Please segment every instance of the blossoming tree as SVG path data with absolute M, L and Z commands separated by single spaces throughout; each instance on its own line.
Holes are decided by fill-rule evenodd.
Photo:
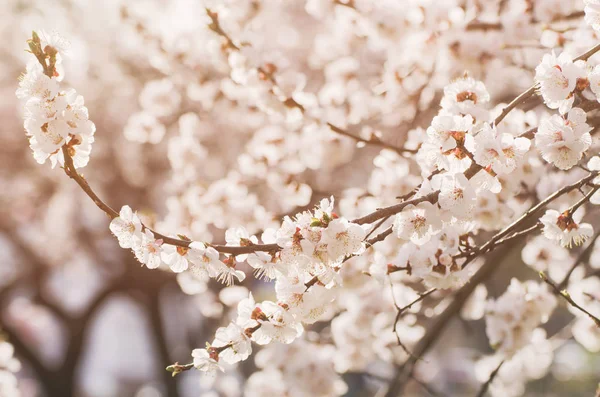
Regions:
M 409 387 L 435 388 L 445 386 L 433 378 L 453 365 L 434 346 L 447 343 L 445 331 L 457 317 L 474 332 L 484 334 L 491 349 L 463 361 L 472 365 L 473 377 L 456 395 L 521 396 L 528 382 L 548 375 L 556 352 L 572 338 L 591 352 L 600 351 L 600 286 L 595 205 L 600 203 L 600 162 L 594 135 L 600 124 L 600 63 L 593 58 L 600 49 L 600 1 L 488 1 L 410 2 L 310 0 L 292 5 L 276 0 L 225 3 L 208 1 L 179 5 L 196 17 L 182 27 L 155 28 L 139 6 L 121 5 L 120 22 L 130 28 L 127 38 L 138 50 L 127 62 L 147 62 L 155 77 L 144 81 L 139 94 L 139 109 L 124 123 L 121 155 L 143 168 L 144 156 L 166 156 L 171 172 L 162 183 L 165 211 L 159 217 L 103 194 L 83 172 L 94 168 L 94 146 L 109 144 L 107 135 L 93 124 L 95 110 L 69 85 L 68 63 L 79 54 L 60 33 L 34 32 L 27 42 L 28 61 L 15 94 L 23 106 L 24 128 L 35 161 L 67 176 L 81 189 L 70 194 L 89 197 L 122 249 L 128 250 L 150 272 L 173 272 L 185 294 L 203 295 L 218 287 L 220 300 L 229 302 L 212 337 L 191 352 L 189 361 L 163 363 L 172 376 L 193 370 L 212 375 L 216 384 L 232 374 L 244 374 L 240 388 L 225 395 L 338 396 L 352 391 L 347 381 L 349 374 L 363 374 L 378 395 L 399 396 Z M 560 327 L 546 327 L 560 305 L 567 308 L 572 318 Z M 518 251 L 525 266 L 507 271 L 504 262 L 514 261 Z M 242 361 L 255 360 L 252 374 L 244 373 Z M 12 351 L 4 341 L 8 365 L 14 373 Z M 486 287 L 495 277 L 504 280 L 493 292 Z M 18 395 L 12 377 L 5 395 Z M 143 154 L 133 147 L 153 147 Z

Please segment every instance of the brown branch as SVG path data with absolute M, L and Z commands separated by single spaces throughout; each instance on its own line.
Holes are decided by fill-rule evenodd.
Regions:
M 327 121 L 327 125 L 332 131 L 344 136 L 348 137 L 358 142 L 370 145 L 380 146 L 384 148 L 392 150 L 400 154 L 409 153 L 417 153 L 417 150 L 411 149 L 400 148 L 394 145 L 386 143 L 381 140 L 377 137 L 373 136 L 369 139 L 365 139 L 359 136 L 353 134 Z
M 466 252 L 465 254 L 469 259 L 463 264 L 463 268 L 477 256 L 484 254 L 494 249 L 498 244 L 500 240 L 511 233 L 526 221 L 534 216 L 542 209 L 554 200 L 571 191 L 580 188 L 598 176 L 598 172 L 597 171 L 590 174 L 578 181 L 570 185 L 568 185 L 558 190 L 539 203 L 532 207 L 518 218 L 495 235 L 487 242 L 480 247 Z
M 118 212 L 116 211 L 97 196 L 85 178 L 78 172 L 74 166 L 73 161 L 68 152 L 67 145 L 63 145 L 62 150 L 65 161 L 65 165 L 64 169 L 66 174 L 78 184 L 82 189 L 92 200 L 96 205 L 100 209 L 113 219 L 119 216 Z M 210 245 L 221 253 L 227 253 L 237 255 L 261 251 L 270 252 L 277 251 L 281 249 L 277 244 L 256 244 L 243 247 L 239 246 Z M 177 246 L 186 247 L 190 245 L 191 241 L 184 240 L 167 236 L 155 231 L 148 227 L 143 226 L 152 232 L 157 239 L 162 239 L 164 243 Z
M 586 60 L 588 59 L 597 52 L 600 51 L 600 44 L 598 44 L 583 54 L 582 54 L 574 59 L 574 61 L 582 60 Z
M 432 346 L 454 315 L 459 312 L 466 301 L 477 285 L 489 277 L 498 266 L 497 262 L 506 255 L 505 251 L 495 251 L 495 259 L 485 263 L 465 285 L 456 294 L 454 299 L 448 307 L 442 312 L 414 350 L 416 356 L 421 357 Z M 491 240 L 479 248 L 474 250 L 463 267 L 476 257 L 493 250 L 497 247 L 497 243 L 504 237 L 508 235 L 520 224 L 533 216 L 542 208 L 553 200 L 570 191 L 582 187 L 598 175 L 595 171 L 574 184 L 561 188 L 541 202 L 530 209 L 519 218 L 494 236 Z M 410 378 L 414 369 L 414 361 L 408 361 L 404 368 L 400 368 L 394 381 L 385 397 L 393 397 L 398 396 L 405 384 Z M 517 245 L 519 239 L 508 238 L 504 241 L 509 245 L 509 249 Z M 568 210 L 570 211 L 592 195 L 593 190 Z
M 529 88 L 514 99 L 508 105 L 502 109 L 501 113 L 495 119 L 493 124 L 496 126 L 517 106 L 522 103 L 526 101 L 533 96 L 534 96 L 537 88 L 537 83 Z
M 78 172 L 74 166 L 72 158 L 68 151 L 68 146 L 64 145 L 62 148 L 65 166 L 64 167 L 65 173 L 79 185 L 82 189 L 92 200 L 96 205 L 112 219 L 113 219 L 119 216 L 119 213 L 112 208 L 107 204 L 100 199 L 92 189 L 84 177 L 80 174 Z
M 472 31 L 481 30 L 485 31 L 490 30 L 501 30 L 504 28 L 503 24 L 499 22 L 491 23 L 474 20 L 467 24 L 465 28 L 466 31 Z M 580 18 L 585 15 L 584 11 L 576 11 L 569 14 L 556 16 L 550 22 L 555 22 L 566 21 Z M 533 23 L 546 23 L 534 20 Z
M 498 125 L 515 107 L 524 102 L 533 96 L 534 96 L 537 88 L 537 83 L 529 88 L 518 96 L 502 110 L 501 114 L 494 120 L 494 125 Z M 586 60 L 600 50 L 600 43 L 583 54 L 574 59 L 574 61 L 581 60 Z
M 488 278 L 499 268 L 502 261 L 507 255 L 507 251 L 517 246 L 518 240 L 511 240 L 508 244 L 506 250 L 494 252 L 492 257 L 472 276 L 468 283 L 456 292 L 448 307 L 441 314 L 436 317 L 426 333 L 413 350 L 413 354 L 418 357 L 422 357 L 432 346 L 448 325 L 451 319 L 459 312 L 466 301 L 471 294 L 478 285 Z M 395 397 L 400 396 L 405 385 L 412 377 L 414 369 L 415 359 L 406 362 L 403 366 L 398 368 L 391 384 L 385 395 L 387 397 Z
M 409 205 L 415 205 L 422 202 L 428 201 L 432 203 L 436 203 L 440 192 L 436 191 L 424 196 L 409 200 L 387 207 L 379 209 L 369 214 L 357 219 L 353 220 L 354 223 L 361 224 L 372 223 L 382 218 L 389 217 L 394 215 L 400 212 Z
M 501 245 L 511 240 L 519 238 L 524 236 L 534 231 L 541 229 L 543 225 L 540 223 L 536 223 L 536 224 L 524 230 L 515 233 L 498 241 L 495 245 Z
M 211 20 L 211 23 L 207 26 L 212 30 L 220 36 L 224 38 L 227 46 L 234 50 L 239 51 L 240 49 L 233 41 L 228 35 L 221 27 L 218 16 L 218 13 L 212 11 L 208 8 L 204 9 Z

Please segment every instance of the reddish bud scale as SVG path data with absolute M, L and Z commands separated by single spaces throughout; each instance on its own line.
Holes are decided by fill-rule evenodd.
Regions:
M 268 318 L 260 308 L 256 307 L 252 312 L 250 318 L 254 320 L 257 320 L 268 321 Z

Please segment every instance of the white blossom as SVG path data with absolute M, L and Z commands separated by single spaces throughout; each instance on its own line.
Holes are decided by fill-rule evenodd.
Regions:
M 229 364 L 233 364 L 240 361 L 246 360 L 252 351 L 250 338 L 245 333 L 243 328 L 234 323 L 230 323 L 227 327 L 222 327 L 216 330 L 215 339 L 212 344 L 213 347 L 218 347 L 230 346 L 219 354 L 219 358 Z
M 364 249 L 364 239 L 366 235 L 365 228 L 357 224 L 352 223 L 347 220 L 342 218 L 338 218 L 331 221 L 324 230 L 321 238 L 321 242 L 327 245 L 327 251 L 331 260 L 338 261 L 349 255 L 360 254 Z
M 496 174 L 507 174 L 512 172 L 516 167 L 519 161 L 529 149 L 531 143 L 528 139 L 521 137 L 516 138 L 512 135 L 508 133 L 500 133 L 497 128 L 485 123 L 482 129 L 475 138 L 475 147 L 474 158 L 477 163 L 483 167 L 490 167 Z
M 176 273 L 180 273 L 185 271 L 191 266 L 192 260 L 190 253 L 191 249 L 188 247 L 165 245 L 161 253 L 161 260 L 170 267 L 171 270 Z
M 118 217 L 113 219 L 110 224 L 110 231 L 117 237 L 119 244 L 122 248 L 132 248 L 142 240 L 142 224 L 137 214 L 133 212 L 129 206 L 125 205 L 121 209 Z
M 465 77 L 456 80 L 444 88 L 444 95 L 441 101 L 441 105 L 442 109 L 451 114 L 462 115 L 472 115 L 476 120 L 486 121 L 488 114 L 487 110 L 482 106 L 489 102 L 490 96 L 483 82 L 474 79 L 470 77 Z
M 192 351 L 193 363 L 195 368 L 203 372 L 210 374 L 215 374 L 217 370 L 224 372 L 224 369 L 219 365 L 218 360 L 218 354 L 216 359 L 207 349 L 195 349 Z
M 244 227 L 228 228 L 225 233 L 225 238 L 228 245 L 235 246 L 248 246 L 258 244 L 258 240 L 256 236 L 250 235 Z M 248 256 L 246 253 L 241 255 L 237 255 L 237 259 L 241 261 L 245 261 Z
M 476 202 L 476 195 L 475 190 L 468 179 L 461 173 L 450 174 L 451 173 L 436 175 L 432 180 L 432 185 L 435 189 L 440 190 L 438 201 L 440 208 L 447 210 L 457 217 L 462 219 L 468 217 Z
M 531 281 L 521 282 L 513 278 L 507 290 L 497 299 L 489 301 L 486 311 L 486 330 L 491 346 L 496 349 L 511 355 L 529 343 L 534 329 L 547 320 L 557 304 L 556 297 L 548 290 L 546 285 Z
M 400 213 L 396 215 L 394 222 L 393 229 L 398 237 L 405 240 L 409 240 L 415 244 L 422 245 L 428 242 L 434 234 L 438 232 L 441 225 L 441 221 L 439 213 L 439 208 L 435 205 L 428 202 L 421 202 L 415 206 L 411 204 L 405 207 Z
M 578 61 L 574 62 L 571 56 L 565 52 L 561 53 L 557 58 L 553 51 L 551 54 L 545 54 L 541 62 L 536 68 L 536 80 L 540 86 L 540 92 L 547 106 L 553 109 L 558 109 L 561 114 L 565 114 L 570 110 L 574 100 L 573 92 L 576 88 L 580 79 L 587 80 L 586 66 L 585 61 Z
M 590 132 L 591 128 L 586 122 L 586 114 L 581 108 L 573 108 L 568 114 L 566 119 L 558 115 L 553 115 L 550 117 L 542 120 L 535 136 L 535 144 L 544 159 L 553 164 L 560 169 L 565 170 L 569 169 L 575 165 L 582 158 L 583 154 L 590 146 L 592 142 Z
M 592 27 L 595 31 L 600 31 L 600 1 L 596 0 L 584 0 L 585 7 L 584 10 L 585 14 L 585 18 L 586 23 Z
M 255 342 L 261 345 L 268 344 L 272 339 L 282 343 L 291 343 L 303 333 L 303 326 L 284 308 L 276 303 L 270 301 L 266 301 L 256 305 L 264 316 L 257 319 L 261 327 L 253 333 L 252 338 Z
M 547 210 L 540 220 L 543 225 L 543 235 L 547 238 L 558 243 L 564 247 L 571 248 L 573 243 L 577 246 L 582 244 L 593 235 L 593 230 L 592 225 L 585 223 L 579 223 L 573 219 L 573 215 L 568 213 L 568 210 L 562 214 L 555 210 Z
M 143 264 L 150 269 L 157 269 L 162 263 L 161 255 L 162 251 L 161 247 L 163 243 L 162 239 L 156 239 L 150 230 L 146 229 L 142 235 L 140 244 L 134 248 L 134 252 L 138 260 Z

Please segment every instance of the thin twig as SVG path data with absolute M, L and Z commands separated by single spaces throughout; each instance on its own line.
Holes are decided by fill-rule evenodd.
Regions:
M 371 231 L 366 235 L 365 239 L 367 239 L 368 240 L 371 235 L 386 221 L 390 218 L 389 215 L 388 217 L 382 218 L 378 223 L 374 225 Z
M 392 150 L 400 154 L 408 153 L 413 154 L 417 152 L 417 150 L 411 149 L 400 148 L 394 145 L 383 142 L 382 140 L 376 137 L 371 137 L 370 139 L 366 139 L 359 136 L 353 134 L 348 131 L 341 128 L 329 122 L 325 124 L 333 131 L 339 134 L 350 138 L 358 142 L 370 145 L 380 146 L 384 148 Z
M 495 245 L 501 245 L 511 240 L 522 237 L 532 232 L 542 228 L 543 225 L 540 223 L 536 223 L 536 224 L 524 230 L 515 233 L 498 241 Z
M 600 229 L 594 235 L 590 241 L 588 245 L 579 255 L 574 263 L 566 274 L 563 278 L 558 284 L 558 288 L 562 290 L 566 287 L 571 276 L 575 269 L 582 263 L 588 260 L 594 248 L 595 242 L 600 236 Z
M 552 288 L 556 294 L 562 297 L 567 302 L 574 307 L 587 315 L 591 319 L 593 320 L 596 326 L 600 328 L 600 319 L 582 307 L 573 300 L 570 295 L 566 290 L 562 290 L 543 272 L 539 272 L 540 276 L 542 280 Z
M 476 397 L 484 397 L 490 385 L 498 374 L 505 361 L 504 360 L 500 362 L 500 363 L 494 370 L 490 375 L 487 381 L 483 384 L 481 388 L 477 394 Z
M 435 291 L 435 289 L 427 292 L 419 296 L 416 300 L 412 302 L 407 306 L 400 308 L 397 302 L 394 292 L 393 284 L 390 278 L 388 276 L 390 286 L 390 290 L 392 297 L 393 303 L 397 310 L 397 314 L 395 318 L 393 326 L 392 331 L 395 335 L 397 340 L 397 344 L 404 350 L 406 354 L 418 360 L 419 358 L 413 355 L 413 354 L 401 341 L 400 336 L 397 329 L 397 325 L 401 315 L 404 311 L 408 309 L 418 302 L 422 300 L 427 296 Z
M 580 187 L 585 185 L 593 179 L 598 176 L 598 172 L 596 171 L 578 181 L 570 185 L 568 185 L 558 190 L 539 203 L 532 207 L 518 218 L 495 235 L 487 242 L 480 247 L 473 248 L 472 250 L 466 252 L 467 260 L 462 266 L 464 268 L 476 257 L 494 249 L 503 238 L 511 233 L 526 221 L 534 216 L 551 202 L 565 194 Z M 581 200 L 587 200 L 591 194 Z M 579 201 L 576 205 L 581 205 Z

